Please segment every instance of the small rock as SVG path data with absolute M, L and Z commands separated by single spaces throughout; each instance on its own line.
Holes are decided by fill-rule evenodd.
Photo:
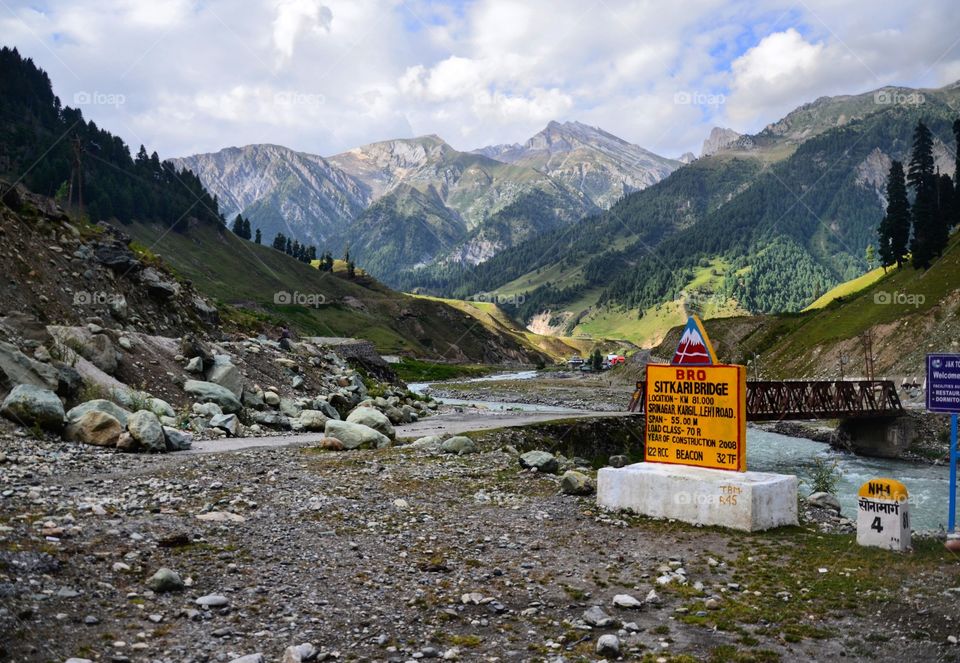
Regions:
M 312 643 L 304 643 L 299 645 L 287 647 L 283 655 L 281 663 L 306 663 L 315 660 L 319 652 Z
M 628 594 L 619 594 L 614 596 L 612 602 L 614 606 L 627 609 L 638 609 L 643 607 L 643 602 Z
M 184 584 L 179 575 L 174 571 L 168 568 L 162 567 L 147 581 L 147 586 L 155 592 L 160 593 L 179 591 L 184 588 Z
M 609 457 L 608 462 L 609 466 L 616 468 L 621 468 L 625 466 L 629 463 L 627 456 L 623 455 L 613 455 Z
M 808 496 L 807 499 L 808 504 L 821 508 L 832 510 L 836 513 L 840 513 L 841 509 L 841 504 L 835 496 L 825 492 L 815 492 Z
M 196 599 L 195 603 L 200 606 L 212 608 L 228 606 L 230 600 L 226 597 L 221 595 L 207 595 Z
M 196 519 L 209 522 L 233 522 L 240 523 L 245 522 L 245 518 L 237 514 L 221 511 L 212 511 L 196 515 Z
M 548 452 L 535 450 L 522 454 L 519 458 L 519 462 L 522 468 L 535 469 L 540 473 L 549 474 L 555 474 L 559 469 L 559 464 L 555 456 Z
M 720 602 L 714 598 L 710 598 L 706 600 L 704 605 L 707 610 L 716 610 L 720 609 Z
M 602 628 L 616 626 L 616 620 L 606 614 L 600 606 L 593 606 L 585 611 L 582 616 L 584 622 L 591 626 Z
M 616 658 L 620 656 L 620 642 L 618 636 L 611 634 L 607 634 L 600 636 L 597 642 L 596 649 L 597 654 L 606 658 Z
M 332 437 L 324 437 L 320 442 L 320 448 L 331 451 L 343 451 L 345 448 L 344 444 L 339 439 Z
M 561 487 L 561 491 L 565 494 L 583 496 L 592 494 L 596 489 L 590 477 L 580 472 L 573 470 L 568 470 L 562 475 L 560 483 Z
M 262 653 L 256 653 L 252 654 L 246 655 L 230 660 L 229 663 L 266 663 L 265 659 Z

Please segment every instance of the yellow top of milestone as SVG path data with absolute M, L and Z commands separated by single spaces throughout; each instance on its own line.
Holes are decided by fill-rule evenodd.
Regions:
M 883 478 L 877 478 L 864 483 L 860 488 L 857 496 L 866 498 L 900 502 L 908 499 L 908 492 L 906 486 L 899 481 L 893 479 Z

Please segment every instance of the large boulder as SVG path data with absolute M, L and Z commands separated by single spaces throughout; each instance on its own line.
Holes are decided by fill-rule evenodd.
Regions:
M 441 444 L 440 448 L 441 452 L 460 455 L 478 453 L 479 451 L 475 443 L 469 438 L 465 436 L 455 436 L 448 439 Z
M 341 419 L 339 412 L 326 399 L 318 398 L 313 401 L 313 408 L 320 411 L 330 419 Z
M 249 411 L 249 415 L 255 423 L 272 428 L 285 430 L 289 430 L 292 426 L 290 418 L 282 414 L 271 412 Z
M 362 424 L 330 419 L 325 426 L 325 435 L 340 440 L 345 448 L 349 450 L 361 448 L 381 448 L 390 446 L 390 439 L 378 431 Z
M 236 413 L 242 409 L 242 405 L 236 395 L 229 389 L 220 385 L 210 382 L 195 380 L 187 380 L 184 385 L 184 389 L 186 393 L 203 402 L 213 402 L 220 406 L 225 412 Z
M 224 431 L 230 435 L 235 437 L 237 434 L 239 423 L 238 418 L 236 414 L 220 414 L 212 417 L 209 422 L 210 426 Z
M 133 253 L 124 244 L 117 242 L 101 242 L 96 244 L 94 251 L 96 260 L 101 264 L 123 275 L 139 270 L 142 266 Z
M 145 410 L 139 410 L 128 417 L 127 429 L 133 438 L 146 452 L 166 452 L 166 440 L 162 426 L 157 416 L 152 412 Z
M 148 397 L 146 401 L 149 409 L 160 417 L 175 417 L 176 413 L 172 406 L 162 399 L 154 397 Z
M 531 451 L 520 455 L 519 462 L 522 468 L 535 469 L 539 472 L 547 474 L 556 474 L 559 469 L 559 463 L 554 455 L 544 451 Z
M 443 437 L 440 435 L 431 435 L 419 438 L 408 445 L 408 447 L 418 449 L 425 449 L 431 451 L 436 451 L 440 449 L 443 442 Z
M 326 423 L 330 418 L 324 413 L 318 410 L 302 410 L 298 419 L 301 429 L 313 432 L 319 432 L 325 430 Z
M 57 390 L 59 381 L 57 368 L 30 358 L 21 352 L 12 344 L 0 340 L 0 391 L 6 391 L 20 384 L 27 384 L 51 390 Z
M 193 436 L 189 433 L 173 427 L 163 426 L 163 429 L 166 440 L 166 447 L 168 451 L 174 451 L 187 450 L 192 447 Z
M 194 295 L 190 302 L 191 306 L 200 319 L 210 323 L 217 324 L 220 320 L 218 310 L 212 305 L 201 297 Z
M 243 390 L 243 381 L 241 372 L 232 362 L 229 356 L 225 355 L 214 355 L 213 366 L 207 371 L 206 376 L 207 381 L 228 388 L 238 399 L 241 395 Z
M 118 359 L 117 352 L 110 338 L 106 334 L 100 333 L 92 334 L 84 342 L 80 353 L 95 366 L 109 375 L 113 375 L 116 371 L 118 367 Z
M 78 396 L 84 384 L 84 379 L 76 368 L 63 364 L 56 366 L 58 381 L 56 393 L 69 402 Z
M 389 418 L 374 407 L 361 406 L 354 409 L 346 418 L 347 422 L 360 424 L 374 429 L 387 437 L 391 439 L 395 438 L 395 430 Z
M 334 409 L 339 413 L 340 417 L 346 417 L 352 408 L 352 403 L 350 399 L 338 392 L 329 393 L 327 400 Z
M 139 273 L 139 279 L 146 287 L 149 294 L 161 300 L 169 300 L 176 296 L 180 293 L 180 286 L 176 281 L 163 277 L 155 268 L 148 267 Z
M 99 410 L 91 409 L 68 422 L 64 435 L 66 439 L 96 446 L 111 447 L 116 447 L 124 427 L 118 419 L 110 414 Z
M 131 413 L 113 402 L 105 399 L 95 399 L 83 403 L 67 411 L 66 416 L 68 424 L 77 421 L 87 413 L 91 411 L 99 411 L 110 415 L 118 420 L 122 427 L 126 427 L 128 418 Z
M 299 404 L 295 400 L 287 398 L 281 398 L 278 405 L 279 410 L 282 414 L 291 418 L 298 418 L 302 410 Z
M 203 342 L 189 334 L 182 337 L 179 344 L 179 353 L 188 359 L 199 357 L 201 361 L 200 371 L 213 366 L 214 362 L 214 354 L 210 348 Z
M 0 406 L 0 414 L 15 422 L 24 426 L 38 426 L 43 429 L 58 431 L 63 428 L 65 415 L 62 403 L 55 393 L 51 390 L 29 384 L 19 384 L 9 393 Z

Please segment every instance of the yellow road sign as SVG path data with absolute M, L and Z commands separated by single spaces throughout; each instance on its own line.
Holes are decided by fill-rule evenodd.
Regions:
M 726 365 L 689 366 L 649 364 L 647 368 L 646 393 L 646 436 L 645 461 L 650 462 L 677 464 L 736 471 L 746 471 L 746 371 L 744 366 Z

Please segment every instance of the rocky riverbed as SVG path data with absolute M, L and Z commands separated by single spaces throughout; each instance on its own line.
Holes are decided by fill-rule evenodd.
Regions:
M 883 655 L 896 642 L 898 660 L 945 660 L 957 657 L 954 591 L 960 563 L 937 542 L 919 542 L 915 554 L 902 556 L 858 548 L 849 535 L 824 534 L 819 523 L 772 533 L 747 535 L 598 511 L 592 498 L 560 494 L 559 477 L 522 470 L 515 455 L 493 432 L 477 439 L 481 453 L 457 456 L 406 447 L 338 452 L 298 447 L 242 450 L 236 453 L 135 455 L 59 441 L 13 436 L 0 441 L 0 661 L 213 661 L 382 660 L 594 660 L 599 657 L 661 660 L 834 660 Z
M 428 393 L 435 398 L 450 398 L 468 400 L 520 403 L 524 404 L 610 412 L 625 411 L 630 400 L 632 392 L 629 386 L 611 384 L 597 376 L 573 374 L 561 374 L 526 380 L 493 380 L 469 382 L 444 382 L 431 385 Z

